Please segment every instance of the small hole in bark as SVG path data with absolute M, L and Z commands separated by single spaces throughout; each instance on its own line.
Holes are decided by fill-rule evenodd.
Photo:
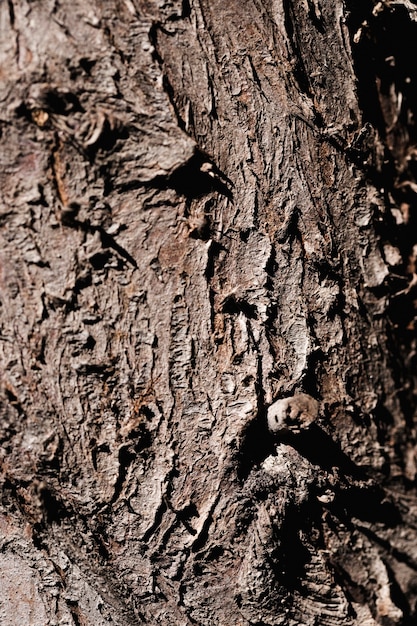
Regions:
M 51 492 L 48 488 L 43 488 L 41 494 L 42 500 L 44 507 L 45 513 L 45 517 L 48 524 L 55 522 L 59 523 L 62 519 L 68 516 L 68 513 L 64 507 Z
M 80 66 L 89 76 L 91 73 L 92 68 L 96 65 L 96 60 L 89 59 L 85 57 L 81 58 L 80 57 L 79 64 Z
M 380 523 L 389 528 L 393 528 L 401 524 L 402 518 L 400 513 L 395 504 L 386 499 L 384 492 L 380 489 L 376 487 L 352 487 L 339 493 L 333 502 L 327 505 L 330 511 L 338 516 L 340 520 L 355 518 L 370 523 L 376 524 Z
M 93 255 L 89 260 L 91 264 L 95 270 L 102 270 L 108 262 L 111 256 L 109 252 L 105 251 L 106 252 L 100 252 Z
M 274 439 L 267 429 L 267 425 L 266 417 L 262 415 L 254 419 L 248 426 L 243 436 L 243 440 L 238 458 L 238 476 L 241 480 L 245 480 L 251 471 L 261 463 L 265 459 L 269 456 L 275 453 Z
M 253 376 L 249 375 L 250 376 L 246 376 L 242 381 L 242 385 L 245 387 L 247 387 L 251 385 L 254 380 Z
M 225 299 L 222 309 L 224 313 L 236 315 L 242 313 L 249 319 L 257 319 L 257 314 L 255 305 L 250 304 L 244 300 L 236 299 L 232 296 L 230 296 Z
M 182 12 L 181 16 L 184 20 L 184 18 L 188 18 L 191 14 L 191 7 L 189 1 L 190 0 L 183 0 L 182 5 Z
M 280 541 L 279 546 L 272 558 L 276 577 L 285 584 L 288 590 L 297 590 L 302 591 L 302 582 L 305 578 L 306 565 L 311 561 L 311 556 L 309 551 L 304 545 L 301 538 L 301 529 L 307 525 L 307 532 L 310 532 L 311 520 L 310 511 L 300 510 L 295 507 L 287 511 L 280 530 Z
M 248 240 L 250 235 L 251 230 L 249 229 L 244 229 L 239 232 L 239 236 L 242 242 L 243 241 L 245 244 Z
M 90 350 L 94 348 L 96 344 L 96 342 L 94 338 L 90 335 L 89 335 L 84 345 L 85 345 L 85 348 Z
M 68 92 L 60 92 L 52 90 L 43 93 L 40 98 L 40 103 L 44 105 L 49 110 L 59 115 L 68 115 L 74 112 L 83 112 L 84 110 L 78 98 L 75 94 Z
M 207 555 L 206 556 L 206 561 L 215 561 L 219 559 L 224 553 L 224 548 L 221 546 L 217 545 L 210 549 Z

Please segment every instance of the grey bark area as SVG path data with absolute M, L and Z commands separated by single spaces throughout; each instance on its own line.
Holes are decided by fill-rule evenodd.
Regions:
M 1 152 L 0 187 L 1 324 L 0 333 L 1 396 L 0 621 L 4 625 L 62 626 L 157 624 L 216 626 L 410 625 L 416 622 L 417 516 L 414 406 L 417 165 L 415 42 L 417 38 L 417 10 L 412 1 L 328 0 L 105 0 L 8 0 L 0 3 Z

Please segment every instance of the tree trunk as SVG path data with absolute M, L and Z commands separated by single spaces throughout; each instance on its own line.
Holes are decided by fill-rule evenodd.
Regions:
M 417 163 L 415 40 L 417 33 L 417 10 L 411 0 L 386 1 L 356 0 L 90 0 L 5 0 L 0 4 L 1 152 L 1 441 L 2 477 L 0 580 L 0 623 L 10 625 L 151 625 L 258 626 L 413 624 L 416 617 L 417 513 L 414 407 Z

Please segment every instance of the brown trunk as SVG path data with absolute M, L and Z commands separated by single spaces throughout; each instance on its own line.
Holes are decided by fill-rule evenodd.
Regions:
M 417 511 L 413 378 L 415 358 L 415 218 L 417 181 L 415 69 L 416 9 L 411 1 L 331 0 L 89 0 L 10 0 L 0 3 L 1 157 L 0 185 L 1 325 L 0 332 L 2 501 L 0 511 L 0 621 L 6 625 L 175 625 L 228 626 L 409 625 L 416 619 Z

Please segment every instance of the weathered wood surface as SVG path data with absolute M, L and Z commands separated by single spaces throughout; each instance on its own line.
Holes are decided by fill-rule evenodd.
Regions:
M 2 481 L 0 579 L 0 621 L 5 624 L 62 625 L 139 624 L 229 626 L 412 624 L 415 617 L 417 555 L 413 402 L 414 320 L 415 128 L 415 3 L 326 0 L 200 0 L 163 2 L 158 0 L 10 1 L 0 3 L 1 129 L 1 327 L 0 332 Z M 267 430 L 267 416 L 276 433 Z

